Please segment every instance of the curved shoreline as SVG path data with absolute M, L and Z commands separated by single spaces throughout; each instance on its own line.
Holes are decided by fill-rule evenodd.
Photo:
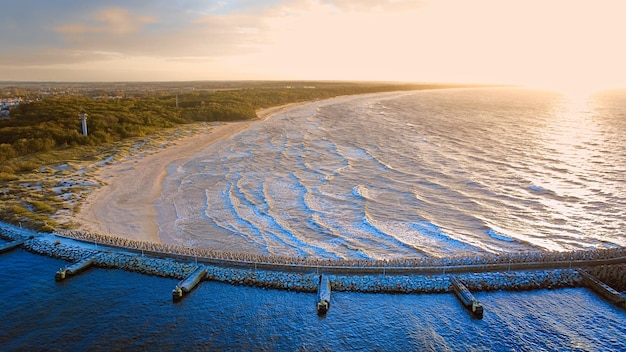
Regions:
M 251 242 L 251 251 L 256 250 L 255 242 L 249 240 L 249 236 L 241 236 L 242 240 L 234 245 L 230 245 L 238 236 L 232 236 L 229 231 L 220 229 L 216 221 L 203 223 L 199 221 L 181 224 L 191 217 L 186 213 L 188 209 L 193 209 L 194 205 L 207 207 L 208 198 L 203 200 L 199 197 L 200 202 L 185 204 L 181 201 L 169 198 L 172 191 L 177 189 L 177 183 L 182 182 L 179 178 L 174 182 L 166 182 L 173 185 L 171 190 L 164 186 L 163 179 L 167 174 L 166 167 L 175 168 L 190 158 L 194 150 L 180 145 L 173 145 L 145 158 L 134 159 L 120 163 L 119 172 L 113 176 L 111 185 L 102 187 L 91 194 L 88 198 L 88 202 L 98 203 L 99 213 L 89 214 L 89 208 L 93 205 L 85 205 L 83 212 L 77 215 L 83 224 L 90 221 L 99 227 L 82 226 L 82 228 L 94 233 L 105 234 L 142 241 L 183 245 L 187 242 L 193 243 L 192 238 L 201 243 L 208 243 L 211 239 L 217 248 L 226 248 L 237 250 Z M 137 189 L 132 192 L 116 192 L 114 187 L 133 182 L 146 184 L 143 189 Z M 215 127 L 206 135 L 198 136 L 203 142 L 203 147 L 207 146 L 220 139 L 216 137 L 211 137 L 215 130 L 224 126 Z M 235 133 L 250 126 L 253 122 L 247 121 L 242 125 L 237 123 L 238 128 L 224 132 L 223 138 L 229 138 Z M 339 253 L 344 254 L 343 249 L 347 252 L 346 256 L 361 255 L 353 247 L 342 244 Z M 469 249 L 450 249 L 452 253 L 463 250 L 493 250 L 488 247 L 476 246 L 470 246 Z M 499 248 L 504 248 L 513 251 L 519 247 L 507 243 L 500 245 L 500 238 L 496 238 Z M 120 200 L 132 202 L 132 207 L 117 208 L 116 204 Z M 521 248 L 534 245 L 528 242 L 515 240 Z M 262 118 L 285 107 L 270 108 L 265 116 L 259 114 Z M 272 252 L 268 246 L 264 247 L 261 240 L 260 251 Z M 220 210 L 227 206 L 214 202 Z M 219 196 L 211 195 L 212 200 L 219 199 Z M 126 183 L 121 177 L 126 177 L 130 180 Z M 176 143 L 187 144 L 182 139 Z M 137 170 L 144 170 L 151 173 L 142 173 Z M 194 214 L 206 216 L 206 214 L 195 212 Z M 121 210 L 113 213 L 111 208 Z M 204 176 L 200 176 L 205 180 L 212 181 Z M 217 149 L 210 149 L 214 155 Z M 208 209 L 209 218 L 213 216 Z M 432 251 L 437 255 L 444 252 L 438 252 Z M 176 225 L 184 227 L 175 229 Z M 229 243 L 230 247 L 221 243 Z M 425 255 L 429 255 L 428 251 L 424 251 Z M 205 158 L 205 152 L 200 157 Z M 163 197 L 154 202 L 159 196 Z M 213 248 L 209 244 L 206 248 Z M 210 190 L 210 185 L 205 187 Z M 96 194 L 101 194 L 104 199 Z M 216 229 L 214 237 L 212 233 Z M 319 248 L 325 248 L 324 244 Z M 221 144 L 216 146 L 222 148 Z M 491 237 L 486 239 L 492 241 Z M 212 174 L 212 178 L 216 176 Z M 371 254 L 363 254 L 367 256 Z
M 161 233 L 157 220 L 159 215 L 153 202 L 161 196 L 164 180 L 167 175 L 168 166 L 177 165 L 196 153 L 219 141 L 229 138 L 246 129 L 251 125 L 267 118 L 273 114 L 287 108 L 299 104 L 295 103 L 265 109 L 257 110 L 258 119 L 220 123 L 204 129 L 201 133 L 172 141 L 172 144 L 155 153 L 132 158 L 103 167 L 96 171 L 95 178 L 103 185 L 90 193 L 82 203 L 80 212 L 73 214 L 72 220 L 78 222 L 82 228 L 89 231 L 127 237 L 135 240 L 172 243 L 172 239 Z M 117 221 L 106 221 L 113 218 Z

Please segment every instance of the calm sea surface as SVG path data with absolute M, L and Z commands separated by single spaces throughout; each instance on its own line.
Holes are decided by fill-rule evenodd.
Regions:
M 517 89 L 461 89 L 368 95 L 315 102 L 282 112 L 230 139 L 217 143 L 185 163 L 171 165 L 158 206 L 161 237 L 174 243 L 253 253 L 310 256 L 326 258 L 377 258 L 439 256 L 473 253 L 580 249 L 626 245 L 626 143 L 626 91 L 618 91 L 583 99 Z M 180 303 L 171 303 L 171 291 L 177 280 L 145 276 L 118 270 L 91 269 L 63 283 L 54 282 L 54 272 L 68 263 L 18 250 L 0 256 L 4 297 L 0 302 L 0 350 L 47 351 L 119 350 L 434 351 L 626 351 L 626 313 L 584 289 L 476 293 L 485 308 L 484 320 L 473 320 L 452 294 L 420 295 L 365 294 L 333 292 L 331 309 L 325 319 L 315 315 L 315 295 L 204 282 Z

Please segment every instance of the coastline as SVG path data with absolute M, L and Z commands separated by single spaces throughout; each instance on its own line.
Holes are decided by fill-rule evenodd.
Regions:
M 181 163 L 194 154 L 219 141 L 230 138 L 254 124 L 263 121 L 276 113 L 293 106 L 305 103 L 294 103 L 257 110 L 258 119 L 223 123 L 207 127 L 206 130 L 196 135 L 175 140 L 173 144 L 153 154 L 140 157 L 134 157 L 105 166 L 96 171 L 94 178 L 103 185 L 90 193 L 82 203 L 80 212 L 73 215 L 73 221 L 77 222 L 83 230 L 141 241 L 161 243 L 157 221 L 158 214 L 153 202 L 161 196 L 163 181 L 167 174 L 168 165 Z

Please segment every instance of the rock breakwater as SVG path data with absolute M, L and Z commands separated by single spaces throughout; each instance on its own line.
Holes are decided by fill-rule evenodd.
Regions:
M 351 271 L 355 273 L 364 273 L 370 271 L 382 273 L 407 269 L 427 269 L 431 271 L 443 270 L 447 268 L 475 266 L 492 266 L 496 270 L 502 270 L 506 271 L 531 264 L 539 267 L 543 264 L 552 265 L 560 263 L 566 267 L 592 261 L 599 261 L 618 258 L 626 258 L 626 247 L 601 248 L 568 252 L 548 252 L 544 251 L 492 254 L 482 254 L 446 257 L 410 258 L 396 258 L 381 260 L 339 260 L 310 257 L 296 257 L 242 253 L 218 251 L 205 248 L 176 246 L 172 245 L 134 240 L 84 231 L 62 231 L 58 235 L 87 242 L 161 255 L 168 255 L 176 257 L 197 258 L 206 261 L 225 262 L 247 266 L 286 267 L 329 268 L 340 268 L 340 271 Z
M 250 262 L 251 258 L 246 256 L 236 265 L 227 265 L 238 258 L 236 254 L 230 254 L 227 261 L 219 265 L 214 263 L 215 257 L 205 257 L 192 249 L 177 248 L 175 253 L 155 251 L 161 245 L 140 243 L 140 252 L 135 247 L 130 250 L 113 245 L 109 247 L 97 243 L 77 241 L 61 236 L 46 234 L 29 233 L 1 223 L 0 234 L 7 239 L 24 241 L 23 248 L 35 253 L 75 262 L 97 254 L 94 266 L 105 268 L 113 268 L 145 274 L 178 279 L 183 279 L 197 269 L 197 263 L 202 262 L 207 268 L 207 279 L 238 285 L 255 286 L 265 288 L 310 292 L 316 292 L 319 273 L 331 269 L 335 270 L 329 276 L 333 290 L 375 293 L 379 292 L 394 293 L 436 293 L 451 292 L 452 285 L 446 269 L 450 270 L 450 266 L 441 266 L 436 274 L 421 275 L 410 271 L 401 274 L 399 269 L 391 274 L 387 273 L 393 263 L 401 269 L 407 262 L 382 262 L 381 272 L 368 273 L 364 274 L 354 270 L 358 263 L 339 263 L 343 266 L 333 266 L 333 262 L 309 259 L 283 258 L 287 270 L 273 270 L 282 266 L 275 257 L 271 263 L 266 263 L 272 270 L 256 268 L 264 262 Z M 514 290 L 528 290 L 546 288 L 577 287 L 582 285 L 581 278 L 576 269 L 567 268 L 555 269 L 486 271 L 482 272 L 462 272 L 455 274 L 471 291 Z M 447 259 L 436 258 L 427 264 L 438 262 L 449 264 L 475 261 L 484 262 L 489 259 L 472 257 Z M 292 270 L 294 265 L 301 265 L 304 269 L 296 271 Z M 367 266 L 372 263 L 362 263 Z

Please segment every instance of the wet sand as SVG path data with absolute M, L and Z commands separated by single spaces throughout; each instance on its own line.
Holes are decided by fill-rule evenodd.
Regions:
M 167 174 L 167 167 L 172 164 L 184 162 L 187 158 L 216 142 L 229 138 L 244 130 L 253 124 L 261 121 L 278 112 L 296 104 L 289 104 L 256 111 L 259 119 L 225 123 L 215 126 L 207 127 L 207 131 L 197 135 L 176 140 L 173 145 L 151 155 L 133 158 L 101 168 L 94 176 L 104 185 L 92 192 L 81 206 L 81 211 L 72 220 L 80 224 L 81 229 L 97 233 L 143 241 L 160 242 L 158 225 L 156 220 L 158 215 L 153 202 L 161 196 L 163 181 Z

